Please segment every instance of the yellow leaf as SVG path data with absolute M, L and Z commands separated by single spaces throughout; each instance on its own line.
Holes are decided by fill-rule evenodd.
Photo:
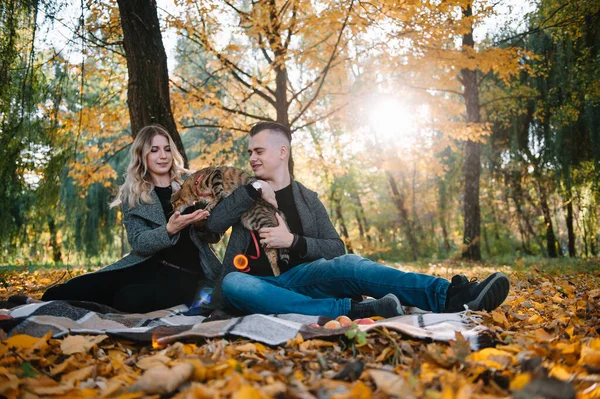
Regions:
M 559 365 L 555 365 L 550 371 L 550 376 L 551 376 L 563 381 L 567 381 L 571 378 L 572 374 L 572 373 L 568 372 L 565 368 Z
M 600 367 L 600 350 L 594 348 L 594 341 L 600 341 L 600 339 L 595 339 L 588 345 L 584 345 L 581 349 L 581 353 L 580 358 L 578 363 L 584 365 Z
M 249 385 L 242 385 L 239 389 L 232 397 L 232 399 L 261 399 L 266 398 L 260 392 L 253 387 Z
M 38 342 L 40 338 L 33 337 L 28 335 L 21 334 L 15 335 L 4 341 L 4 344 L 10 348 L 23 349 L 29 349 L 33 347 Z
M 313 339 L 304 342 L 298 347 L 302 350 L 304 350 L 315 349 L 323 347 L 333 347 L 335 343 L 318 339 Z
M 478 362 L 482 363 L 490 367 L 497 369 L 503 369 L 509 366 L 518 363 L 516 359 L 511 353 L 493 348 L 486 348 L 471 354 L 467 357 L 467 360 Z
M 518 374 L 510 383 L 510 388 L 512 391 L 521 390 L 525 385 L 531 381 L 532 377 L 530 373 L 525 373 L 521 374 Z
M 538 324 L 544 322 L 544 319 L 540 316 L 537 314 L 536 314 L 532 316 L 528 319 L 528 322 L 534 324 Z
M 497 309 L 491 312 L 491 313 L 493 320 L 497 323 L 501 325 L 505 328 L 509 328 L 509 323 L 504 313 L 504 312 L 501 311 Z

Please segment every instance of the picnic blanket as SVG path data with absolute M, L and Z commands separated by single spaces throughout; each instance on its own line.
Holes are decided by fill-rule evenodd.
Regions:
M 105 334 L 142 343 L 158 342 L 164 344 L 179 340 L 192 340 L 223 337 L 229 336 L 246 338 L 273 346 L 284 344 L 299 334 L 305 339 L 333 337 L 344 334 L 347 328 L 333 330 L 309 326 L 314 322 L 322 326 L 330 318 L 295 314 L 261 315 L 257 314 L 218 320 L 212 320 L 203 316 L 192 316 L 184 315 L 189 309 L 184 305 L 144 314 L 126 314 L 102 305 L 89 302 L 48 301 L 23 305 L 9 310 L 4 310 L 0 322 L 0 328 L 8 331 L 9 335 L 22 334 L 39 337 L 51 330 L 55 339 L 70 334 Z M 476 350 L 493 345 L 493 340 L 490 331 L 478 322 L 477 317 L 462 312 L 445 314 L 422 313 L 408 314 L 379 321 L 371 325 L 359 325 L 360 329 L 366 331 L 371 329 L 384 327 L 418 339 L 445 341 L 454 340 L 458 331 L 468 340 L 472 349 Z

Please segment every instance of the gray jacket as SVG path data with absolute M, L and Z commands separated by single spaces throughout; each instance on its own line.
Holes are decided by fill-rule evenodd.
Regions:
M 132 251 L 120 260 L 93 273 L 99 273 L 123 269 L 137 265 L 147 260 L 160 251 L 176 244 L 180 236 L 180 232 L 170 237 L 166 229 L 167 221 L 158 197 L 153 190 L 151 194 L 153 203 L 149 204 L 142 204 L 130 209 L 127 204 L 122 204 L 123 219 Z M 219 288 L 223 275 L 223 269 L 220 261 L 207 243 L 198 239 L 193 227 L 189 229 L 191 239 L 199 250 L 199 260 L 208 286 Z
M 304 258 L 307 262 L 323 258 L 330 259 L 345 254 L 345 248 L 342 240 L 333 226 L 324 206 L 318 198 L 317 193 L 307 188 L 294 180 L 291 181 L 294 200 L 302 225 L 303 233 L 307 243 L 307 252 Z M 232 231 L 223 261 L 224 274 L 237 270 L 233 265 L 233 258 L 238 254 L 244 254 L 251 240 L 251 234 L 241 225 L 240 216 L 255 202 L 248 194 L 246 187 L 239 187 L 230 196 L 222 200 L 213 210 L 207 220 L 206 227 L 209 232 L 223 233 L 232 225 Z

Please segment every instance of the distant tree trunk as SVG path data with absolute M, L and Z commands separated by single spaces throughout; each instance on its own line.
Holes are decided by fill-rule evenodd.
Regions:
M 522 207 L 522 197 L 523 199 L 522 188 L 520 182 L 520 177 L 513 178 L 513 199 L 518 214 L 524 223 L 528 233 L 532 236 L 537 244 L 540 248 L 544 257 L 548 257 L 548 253 L 545 247 L 536 234 L 530 221 L 530 217 L 525 213 Z
M 411 252 L 412 260 L 417 260 L 419 253 L 418 244 L 415 236 L 413 227 L 408 217 L 408 212 L 405 206 L 405 200 L 403 195 L 399 191 L 395 180 L 390 171 L 386 171 L 386 173 L 392 194 L 392 199 L 398 211 L 401 223 L 404 229 L 406 237 L 411 248 Z
M 155 0 L 117 0 L 118 4 L 123 32 L 124 49 L 126 54 L 128 71 L 128 103 L 132 133 L 134 138 L 142 127 L 151 124 L 160 124 L 170 133 L 179 151 L 183 156 L 186 168 L 188 164 L 188 160 L 174 120 L 170 103 L 169 80 L 167 65 L 167 59 L 162 40 Z
M 568 251 L 570 257 L 576 257 L 575 239 L 575 235 L 573 223 L 573 216 L 572 193 L 570 185 L 567 190 L 566 207 L 567 212 L 566 217 L 566 223 L 568 235 Z
M 341 206 L 340 200 L 335 200 L 335 210 L 336 218 L 339 223 L 340 227 L 340 234 L 346 246 L 348 253 L 354 253 L 353 248 L 343 216 Z
M 553 225 L 550 211 L 547 199 L 547 195 L 545 189 L 541 183 L 538 179 L 538 187 L 540 195 L 540 204 L 542 211 L 546 228 L 546 236 L 548 256 L 551 258 L 557 258 L 558 256 L 556 242 L 556 238 L 554 234 Z
M 447 191 L 445 182 L 440 178 L 438 181 L 438 186 L 439 204 L 440 214 L 439 219 L 444 245 L 445 250 L 447 255 L 449 254 L 451 246 L 448 238 L 447 225 L 446 215 L 447 209 Z
M 477 260 L 481 260 L 480 241 L 480 227 L 481 221 L 479 197 L 480 185 L 481 151 L 481 146 L 479 142 L 468 140 L 466 144 L 466 153 L 464 167 L 464 233 L 462 258 Z M 466 123 L 480 123 L 480 106 L 477 75 L 477 70 L 462 69 L 460 80 L 464 88 L 464 98 L 466 106 Z M 474 48 L 473 30 L 472 25 L 467 34 L 463 35 L 463 48 Z M 463 18 L 472 18 L 471 2 L 463 10 Z
M 48 220 L 48 225 L 50 236 L 50 245 L 52 249 L 52 258 L 55 263 L 62 261 L 62 254 L 60 246 L 58 242 L 58 231 L 54 220 L 51 216 Z
M 353 201 L 356 207 L 355 216 L 359 229 L 359 234 L 362 240 L 365 236 L 369 244 L 372 240 L 369 232 L 369 227 L 366 219 L 363 205 L 358 194 L 355 190 L 351 190 L 350 195 L 351 200 Z

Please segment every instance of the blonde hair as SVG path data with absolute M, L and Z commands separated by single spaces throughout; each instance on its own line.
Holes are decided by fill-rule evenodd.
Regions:
M 188 171 L 184 167 L 183 159 L 171 137 L 165 128 L 159 125 L 150 125 L 141 129 L 135 138 L 130 150 L 130 162 L 125 175 L 125 182 L 120 186 L 117 194 L 114 200 L 110 203 L 110 207 L 114 207 L 126 202 L 130 209 L 142 203 L 152 203 L 151 192 L 154 187 L 146 162 L 147 156 L 152 147 L 151 142 L 154 136 L 159 135 L 164 137 L 168 140 L 173 158 L 170 174 L 172 185 L 174 181 L 179 186 L 184 179 L 180 176 Z

